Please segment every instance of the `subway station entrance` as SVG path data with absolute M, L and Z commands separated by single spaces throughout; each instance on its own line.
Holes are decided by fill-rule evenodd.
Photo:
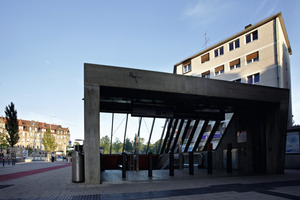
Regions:
M 100 112 L 129 114 L 140 119 L 138 126 L 140 128 L 143 117 L 152 117 L 155 125 L 155 119 L 165 119 L 164 127 L 161 133 L 161 144 L 157 147 L 155 155 L 161 159 L 166 155 L 192 152 L 196 155 L 201 155 L 204 160 L 212 158 L 212 168 L 217 169 L 224 169 L 224 158 L 226 158 L 226 150 L 233 149 L 236 162 L 234 167 L 242 173 L 252 174 L 256 173 L 271 174 L 284 173 L 284 163 L 287 119 L 289 96 L 289 90 L 245 84 L 165 73 L 93 64 L 84 64 L 84 120 L 85 184 L 100 184 L 100 145 L 99 140 L 101 135 L 100 130 Z M 161 165 L 165 165 L 166 161 L 161 161 Z M 209 167 L 204 164 L 203 167 Z

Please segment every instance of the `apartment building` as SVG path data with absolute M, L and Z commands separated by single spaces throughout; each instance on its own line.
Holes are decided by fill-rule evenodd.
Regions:
M 65 155 L 66 151 L 66 148 L 70 139 L 70 132 L 68 128 L 65 128 L 60 125 L 52 124 L 48 124 L 44 122 L 32 121 L 20 119 L 18 120 L 19 124 L 19 138 L 20 136 L 19 142 L 15 145 L 17 156 L 20 150 L 19 154 L 22 154 L 22 150 L 23 150 L 27 147 L 29 147 L 36 150 L 37 153 L 44 152 L 44 147 L 42 143 L 42 139 L 45 133 L 47 128 L 50 128 L 51 132 L 51 133 L 55 138 L 57 145 L 56 151 L 60 151 L 64 152 Z M 6 119 L 4 117 L 0 117 L 0 133 L 3 133 L 7 134 L 7 132 L 5 128 Z
M 278 13 L 254 25 L 248 24 L 244 30 L 196 54 L 174 65 L 174 73 L 179 74 L 207 78 L 231 81 L 239 83 L 254 84 L 275 87 L 291 89 L 290 66 L 290 56 L 292 52 L 285 25 L 283 19 L 282 14 Z M 288 126 L 292 125 L 291 103 Z

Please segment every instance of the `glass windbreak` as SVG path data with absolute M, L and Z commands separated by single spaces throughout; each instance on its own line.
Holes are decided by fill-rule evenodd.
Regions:
M 182 138 L 182 151 L 184 151 L 186 144 L 187 146 L 188 138 L 189 138 L 192 131 L 194 125 L 196 121 L 197 120 L 192 120 L 189 127 L 188 126 L 188 131 L 186 137 L 184 138 Z
M 173 147 L 174 143 L 176 143 L 178 142 L 174 140 L 176 140 L 176 136 L 177 136 L 179 129 L 178 131 L 181 121 L 181 119 L 179 119 L 175 128 L 174 133 L 172 138 L 169 138 L 172 140 L 170 144 L 171 144 L 169 150 L 170 152 L 172 147 Z
M 221 139 L 222 138 L 225 131 L 229 123 L 230 122 L 233 115 L 233 113 L 226 113 L 225 116 L 225 120 L 221 121 L 221 122 L 214 135 L 213 140 L 212 138 L 213 149 L 216 149 Z
M 178 131 L 181 131 L 177 134 L 179 134 L 178 141 L 176 141 L 177 143 L 176 144 L 175 151 L 173 152 L 178 152 L 178 150 L 179 144 L 182 148 L 183 137 L 182 139 L 183 135 L 183 134 L 185 130 L 186 126 L 188 122 L 188 120 L 184 120 L 184 122 L 181 130 Z
M 164 141 L 164 139 L 166 135 L 168 127 L 168 126 L 171 121 L 170 119 L 166 119 L 163 129 L 163 131 L 161 135 L 161 138 L 159 142 L 159 147 L 157 148 L 159 148 L 157 153 L 160 153 L 161 152 Z
M 126 114 L 120 114 L 104 113 L 100 113 L 100 151 L 105 154 L 118 154 L 122 152 L 123 150 L 123 145 L 125 126 L 126 118 Z
M 161 136 L 163 134 L 163 130 L 166 120 L 167 119 L 161 118 L 156 118 L 155 121 L 149 146 L 148 153 L 150 152 L 155 153 L 157 152 L 159 147 Z
M 148 142 L 150 134 L 151 126 L 152 126 L 153 118 L 141 118 L 142 120 L 140 129 L 139 146 L 139 153 L 142 154 L 146 154 L 147 146 L 148 146 Z
M 203 151 L 203 147 L 204 148 L 207 141 L 210 135 L 212 130 L 215 123 L 215 121 L 209 121 L 209 122 L 204 133 L 200 142 L 199 146 L 196 151 Z
M 188 149 L 188 152 L 191 152 L 193 149 L 199 135 L 203 126 L 204 122 L 205 121 L 201 120 L 198 125 L 195 132 L 192 140 L 190 145 Z
M 157 153 L 159 147 L 164 143 L 161 140 L 161 136 L 166 133 L 168 124 L 167 122 L 164 130 L 165 123 L 167 119 L 162 118 L 156 119 L 153 125 L 153 118 L 133 117 L 129 114 L 127 119 L 127 114 L 100 113 L 100 150 L 105 154 L 119 154 L 123 152 L 123 151 L 130 154 L 138 151 L 142 154 L 146 153 L 148 147 L 148 152 Z M 151 132 L 152 124 L 153 126 L 152 135 Z M 125 125 L 127 120 L 127 126 Z M 139 133 L 140 137 L 137 137 Z M 137 141 L 139 144 L 137 147 Z

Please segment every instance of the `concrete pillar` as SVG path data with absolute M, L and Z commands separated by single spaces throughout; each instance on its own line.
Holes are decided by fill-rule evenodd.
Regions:
M 85 184 L 89 185 L 100 184 L 100 143 L 100 119 L 99 115 L 100 109 L 100 87 L 96 85 L 89 84 L 85 84 L 84 87 L 84 152 Z

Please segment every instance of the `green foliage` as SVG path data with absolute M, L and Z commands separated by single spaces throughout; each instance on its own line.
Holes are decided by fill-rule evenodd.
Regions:
M 4 133 L 0 133 L 0 151 L 1 151 L 8 148 L 9 146 L 8 142 L 7 141 Z
M 110 138 L 107 136 L 105 136 L 101 138 L 100 141 L 100 147 L 104 148 L 103 149 L 103 153 L 105 154 L 109 154 L 110 152 Z
M 124 146 L 125 152 L 127 152 L 128 153 L 133 151 L 133 145 L 129 138 L 126 138 L 125 141 L 125 148 Z
M 137 136 L 136 136 L 133 141 L 128 138 L 125 139 L 125 144 L 124 148 L 126 153 L 134 153 L 136 150 L 136 144 Z M 100 147 L 104 148 L 103 149 L 103 153 L 105 154 L 109 154 L 110 152 L 110 140 L 109 136 L 105 136 L 101 138 L 100 143 Z M 122 152 L 123 144 L 118 138 L 116 138 L 112 145 L 112 154 L 119 154 Z M 147 147 L 148 143 L 147 142 L 146 143 L 144 138 L 140 138 L 139 142 L 140 148 L 140 154 L 146 154 Z M 155 154 L 159 146 L 160 139 L 153 144 L 150 143 L 149 146 L 148 153 L 151 152 Z
M 8 136 L 6 136 L 6 139 L 12 148 L 15 144 L 17 144 L 19 140 L 18 127 L 17 111 L 15 110 L 15 106 L 11 101 L 11 104 L 7 106 L 6 105 L 5 112 L 6 118 L 7 124 L 6 122 L 6 127 L 5 127 L 8 133 Z
M 116 153 L 117 154 L 122 152 L 123 144 L 118 138 L 116 138 L 114 143 L 112 145 L 112 153 Z
M 74 147 L 76 145 L 80 145 L 80 143 L 78 142 L 74 142 Z
M 50 128 L 48 128 L 47 127 L 46 132 L 43 137 L 42 139 L 42 143 L 44 146 L 46 152 L 51 152 L 55 151 L 55 150 L 57 147 L 57 145 L 55 141 L 55 137 L 51 135 Z

